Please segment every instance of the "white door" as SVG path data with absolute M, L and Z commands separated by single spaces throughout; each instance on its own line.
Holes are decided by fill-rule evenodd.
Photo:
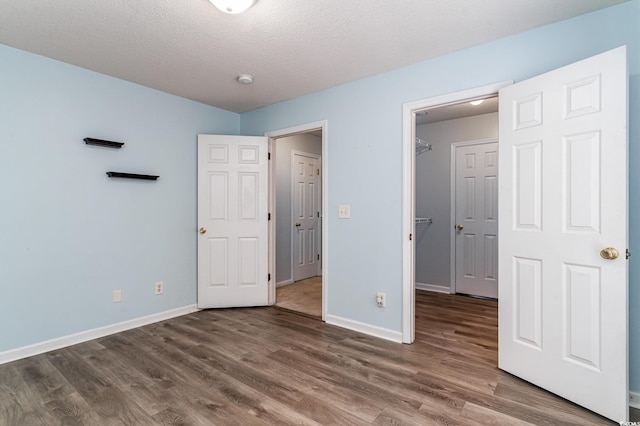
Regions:
M 498 144 L 494 142 L 459 146 L 455 147 L 455 225 L 453 231 L 455 235 L 455 292 L 493 298 L 498 298 L 498 150 Z
M 268 304 L 268 176 L 267 138 L 238 136 L 198 135 L 198 308 L 256 306 Z
M 499 367 L 615 421 L 627 420 L 628 414 L 628 375 L 627 262 L 624 255 L 627 247 L 627 81 L 626 48 L 622 47 L 502 89 L 500 93 L 500 138 L 499 151 L 501 166 L 499 201 L 500 226 L 499 271 Z
M 292 151 L 292 224 L 293 280 L 297 281 L 319 275 L 320 253 L 320 241 L 319 224 L 320 208 L 319 204 L 320 196 L 319 190 L 320 174 L 320 158 L 316 155 Z

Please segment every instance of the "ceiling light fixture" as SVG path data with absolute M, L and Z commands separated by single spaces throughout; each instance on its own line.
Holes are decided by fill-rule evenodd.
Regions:
M 253 83 L 253 76 L 249 74 L 241 74 L 237 76 L 237 81 L 242 84 L 249 84 Z
M 247 10 L 257 2 L 257 0 L 209 0 L 215 7 L 224 12 L 230 14 L 238 14 L 242 13 Z
M 484 99 L 480 99 L 480 100 L 471 101 L 470 104 L 474 106 L 477 106 L 483 103 L 484 101 Z

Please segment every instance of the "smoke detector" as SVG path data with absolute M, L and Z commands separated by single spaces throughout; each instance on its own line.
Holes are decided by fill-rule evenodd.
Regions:
M 258 0 L 210 0 L 211 3 L 217 8 L 223 12 L 230 14 L 238 14 L 242 13 L 248 9 L 255 4 Z
M 242 84 L 249 84 L 253 83 L 253 76 L 249 74 L 239 74 L 237 77 L 237 81 Z

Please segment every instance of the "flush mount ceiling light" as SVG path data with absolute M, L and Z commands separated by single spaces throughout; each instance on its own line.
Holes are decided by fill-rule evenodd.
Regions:
M 247 10 L 254 4 L 258 1 L 256 0 L 209 0 L 215 7 L 224 12 L 230 14 L 239 14 Z
M 470 104 L 474 106 L 477 106 L 483 103 L 484 101 L 484 99 L 478 99 L 480 100 L 471 101 Z

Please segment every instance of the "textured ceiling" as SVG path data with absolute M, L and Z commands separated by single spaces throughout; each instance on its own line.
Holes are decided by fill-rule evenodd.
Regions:
M 624 0 L 284 0 L 261 0 L 244 15 L 227 15 L 217 10 L 206 0 L 0 0 L 0 43 L 8 45 L 231 111 L 243 112 L 404 66 L 539 26 L 619 3 Z M 256 77 L 253 85 L 241 85 L 234 80 L 239 73 L 250 73 Z

